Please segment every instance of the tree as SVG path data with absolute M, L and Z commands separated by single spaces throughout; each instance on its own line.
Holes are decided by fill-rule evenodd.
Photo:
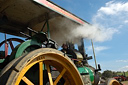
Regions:
M 113 72 L 113 77 L 117 76 L 117 72 Z
M 107 70 L 103 72 L 102 75 L 102 76 L 106 78 L 110 78 L 113 77 L 113 72 L 109 70 Z
M 98 74 L 101 78 L 102 75 L 101 71 L 100 73 L 99 71 Z

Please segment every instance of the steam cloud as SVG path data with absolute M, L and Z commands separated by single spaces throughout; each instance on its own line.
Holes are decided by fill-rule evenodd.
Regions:
M 72 33 L 72 36 L 73 34 L 75 38 L 76 37 L 80 36 L 84 38 L 91 39 L 95 41 L 103 42 L 104 41 L 108 40 L 112 38 L 113 32 L 114 34 L 116 30 L 117 32 L 117 30 L 110 28 L 106 29 L 100 26 L 96 25 L 83 24 L 85 25 L 78 27 L 70 33 Z M 78 32 L 75 34 L 73 33 Z
M 74 23 L 71 21 L 66 19 L 62 19 L 64 20 L 61 20 L 61 22 L 58 22 L 58 24 L 54 26 L 54 31 L 53 29 L 51 33 L 52 39 L 56 40 L 59 45 L 66 42 L 67 41 L 75 43 L 79 43 L 78 42 L 81 37 L 87 39 L 91 39 L 97 42 L 102 42 L 108 40 L 110 40 L 111 39 L 113 34 L 118 31 L 112 28 L 108 28 L 106 29 L 101 25 L 96 24 L 92 25 L 86 23 L 83 25 L 79 25 L 75 23 Z
M 56 36 L 61 38 L 57 38 L 57 42 L 61 42 L 62 43 L 64 41 L 68 41 L 77 42 L 77 40 L 81 37 L 88 39 L 92 39 L 92 40 L 97 42 L 101 42 L 109 40 L 111 40 L 114 34 L 116 33 L 120 33 L 121 28 L 126 29 L 128 21 L 127 16 L 128 18 L 128 11 L 126 10 L 128 7 L 128 2 L 125 3 L 121 2 L 109 1 L 111 2 L 106 3 L 106 5 L 105 6 L 100 8 L 101 9 L 97 10 L 97 12 L 92 18 L 92 25 L 86 23 L 83 25 L 76 25 L 76 23 L 72 23 L 74 22 L 63 18 L 63 19 L 59 21 L 62 21 L 56 24 L 59 24 L 60 28 L 60 29 L 55 30 L 61 33 L 59 33 L 54 35 L 55 41 L 56 39 L 55 35 L 58 35 Z

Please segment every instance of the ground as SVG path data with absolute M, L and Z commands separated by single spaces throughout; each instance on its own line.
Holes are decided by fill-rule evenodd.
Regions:
M 128 85 L 128 81 L 123 81 L 122 84 L 127 85 Z

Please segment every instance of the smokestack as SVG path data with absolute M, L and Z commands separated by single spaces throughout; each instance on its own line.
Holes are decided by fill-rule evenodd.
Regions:
M 80 53 L 84 56 L 85 56 L 86 52 L 85 54 L 84 43 L 84 39 L 82 37 L 80 43 L 81 43 L 78 47 Z

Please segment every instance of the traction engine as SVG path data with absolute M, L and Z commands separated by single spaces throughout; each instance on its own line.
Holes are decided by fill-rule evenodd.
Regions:
M 5 34 L 5 39 L 0 44 L 0 48 L 5 48 L 5 50 L 0 50 L 0 85 L 98 85 L 99 81 L 98 71 L 102 70 L 101 69 L 99 64 L 96 69 L 88 64 L 88 60 L 92 59 L 92 56 L 88 56 L 85 52 L 84 47 L 83 37 L 81 40 L 81 45 L 78 46 L 78 49 L 75 49 L 74 44 L 75 43 L 67 42 L 65 44 L 61 43 L 62 44 L 62 49 L 60 50 L 56 49 L 58 48 L 56 41 L 54 41 L 55 37 L 61 40 L 62 39 L 58 37 L 66 37 L 63 35 L 63 31 L 65 31 L 65 34 L 70 36 L 70 33 L 66 33 L 73 29 L 83 25 L 86 24 L 90 25 L 89 23 L 71 13 L 59 6 L 52 2 L 48 0 L 0 0 L 0 32 Z M 107 80 L 109 81 L 103 84 L 106 85 L 120 85 L 118 81 L 111 79 L 112 80 Z M 9 34 L 24 38 L 23 40 L 18 38 L 11 38 L 7 39 L 6 34 Z

